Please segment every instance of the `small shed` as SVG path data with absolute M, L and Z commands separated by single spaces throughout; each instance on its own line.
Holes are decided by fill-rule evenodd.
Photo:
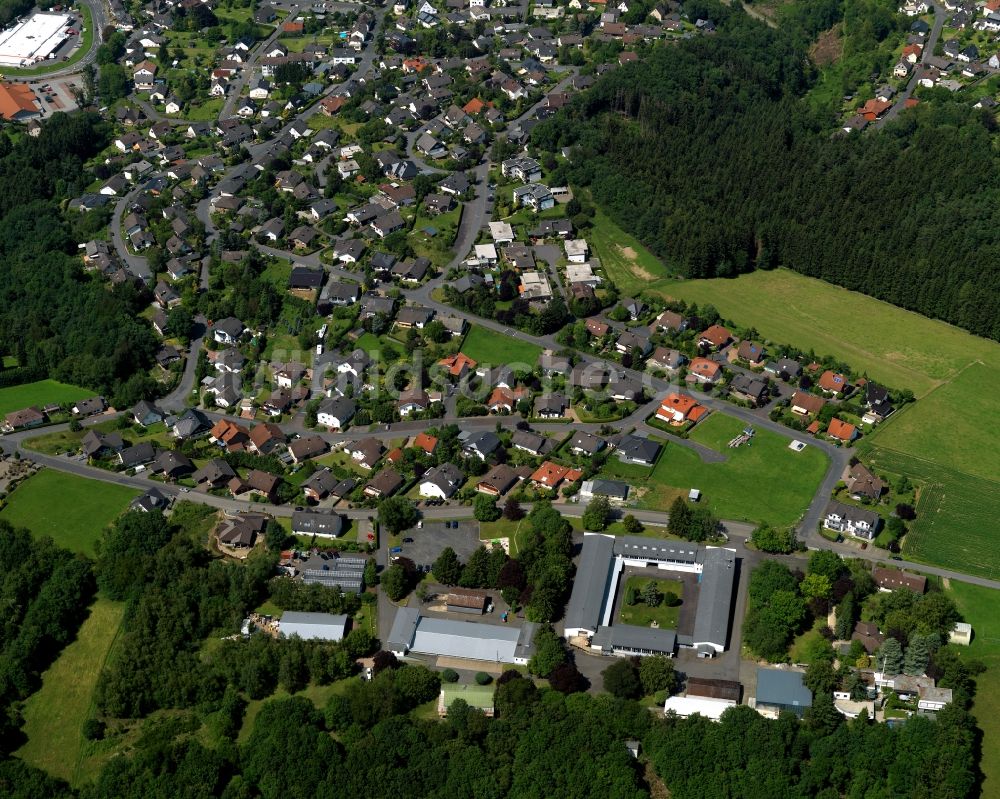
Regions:
M 696 488 L 692 488 L 689 492 L 688 499 L 692 502 L 699 502 L 701 494 L 700 490 Z
M 485 591 L 473 589 L 455 588 L 449 593 L 446 607 L 446 611 L 476 615 L 484 614 L 488 597 Z

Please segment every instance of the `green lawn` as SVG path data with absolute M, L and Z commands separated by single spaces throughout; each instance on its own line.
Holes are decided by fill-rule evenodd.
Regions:
M 725 454 L 728 459 L 722 463 L 704 463 L 698 454 L 675 443 L 667 443 L 661 457 L 645 481 L 633 481 L 640 494 L 639 507 L 666 511 L 676 495 L 686 496 L 690 488 L 699 488 L 704 502 L 721 518 L 756 522 L 765 521 L 782 526 L 794 524 L 806 509 L 827 468 L 827 457 L 819 450 L 811 446 L 799 453 L 788 448 L 789 439 L 764 430 L 757 430 L 752 445 L 729 449 L 726 444 L 743 430 L 744 424 L 733 417 L 716 412 L 692 432 L 691 439 Z M 608 474 L 618 474 L 620 469 L 607 469 Z
M 224 102 L 224 98 L 210 98 L 199 104 L 192 104 L 184 116 L 185 119 L 192 121 L 214 121 L 218 116 L 222 109 Z
M 73 551 L 93 556 L 95 543 L 106 526 L 121 513 L 132 499 L 142 493 L 135 489 L 45 469 L 19 485 L 9 496 L 0 516 L 17 527 L 26 527 L 36 536 L 51 536 L 56 543 Z
M 663 603 L 656 607 L 651 607 L 642 600 L 642 590 L 651 580 L 645 576 L 634 575 L 628 578 L 623 589 L 623 600 L 619 617 L 620 623 L 644 627 L 648 627 L 653 621 L 657 622 L 660 629 L 677 629 L 682 602 L 670 607 Z M 683 597 L 683 584 L 676 580 L 653 580 L 662 596 L 670 592 L 681 598 Z M 625 599 L 633 586 L 639 594 L 639 603 L 631 606 L 626 603 Z
M 948 592 L 955 601 L 965 620 L 973 625 L 973 640 L 967 651 L 969 657 L 979 659 L 987 666 L 987 670 L 977 678 L 976 696 L 972 710 L 983 733 L 981 767 L 985 776 L 981 797 L 1000 797 L 1000 613 L 996 612 L 1000 604 L 1000 593 L 993 590 L 964 583 L 951 582 Z M 965 648 L 959 647 L 964 656 Z
M 95 601 L 74 642 L 67 646 L 53 665 L 44 673 L 40 690 L 31 696 L 24 705 L 24 732 L 28 740 L 16 754 L 28 763 L 75 784 L 79 784 L 81 760 L 85 743 L 81 732 L 83 724 L 92 712 L 92 696 L 102 666 L 116 636 L 123 616 L 124 605 L 101 598 Z
M 48 379 L 0 389 L 0 416 L 31 406 L 41 407 L 48 404 L 73 402 L 95 396 L 95 392 L 53 380 Z
M 527 372 L 534 368 L 542 351 L 539 346 L 478 326 L 472 326 L 466 336 L 461 348 L 463 353 L 480 364 L 498 365 L 503 364 L 514 366 L 523 365 Z
M 593 228 L 585 233 L 594 254 L 599 258 L 608 277 L 618 288 L 623 295 L 634 295 L 649 288 L 652 282 L 669 278 L 670 272 L 660 260 L 636 239 L 624 231 L 599 210 L 595 215 Z

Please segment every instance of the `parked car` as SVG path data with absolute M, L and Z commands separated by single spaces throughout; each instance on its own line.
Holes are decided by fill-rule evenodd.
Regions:
M 412 537 L 408 537 L 403 539 L 403 543 L 413 543 L 414 539 Z

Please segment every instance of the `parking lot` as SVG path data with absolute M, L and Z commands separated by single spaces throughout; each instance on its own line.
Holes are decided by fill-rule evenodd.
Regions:
M 460 561 L 465 562 L 480 545 L 479 534 L 479 522 L 468 520 L 454 522 L 424 521 L 421 528 L 414 528 L 403 532 L 404 542 L 400 544 L 402 551 L 396 554 L 412 559 L 418 566 L 431 565 L 446 547 L 451 547 L 456 553 Z M 412 538 L 413 542 L 405 542 L 405 538 Z

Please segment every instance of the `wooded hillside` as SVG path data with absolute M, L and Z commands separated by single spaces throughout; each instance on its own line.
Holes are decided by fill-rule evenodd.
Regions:
M 878 130 L 849 136 L 836 135 L 831 120 L 815 116 L 801 98 L 816 76 L 808 60 L 802 27 L 774 31 L 742 14 L 711 5 L 700 12 L 722 20 L 719 33 L 654 50 L 644 60 L 610 72 L 564 112 L 536 127 L 533 141 L 544 150 L 574 145 L 571 174 L 575 184 L 588 189 L 619 225 L 633 233 L 680 273 L 690 277 L 725 276 L 782 265 L 956 324 L 989 338 L 1000 339 L 1000 235 L 1000 183 L 992 114 L 973 109 L 951 95 L 935 97 Z

